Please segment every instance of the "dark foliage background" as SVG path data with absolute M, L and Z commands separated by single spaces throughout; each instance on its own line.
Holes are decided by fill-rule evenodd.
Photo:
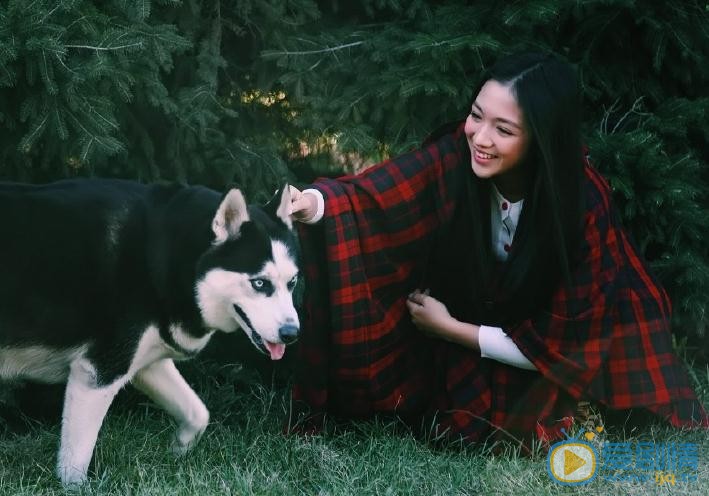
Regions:
M 627 226 L 674 300 L 676 335 L 688 350 L 701 354 L 709 316 L 709 249 L 705 240 L 708 231 L 709 87 L 709 3 L 698 1 L 585 0 L 475 1 L 364 0 L 356 3 L 333 0 L 62 0 L 9 0 L 0 4 L 0 178 L 35 183 L 70 176 L 116 176 L 146 181 L 174 180 L 220 187 L 237 182 L 252 200 L 264 200 L 282 180 L 307 181 L 320 174 L 334 174 L 411 148 L 440 124 L 464 116 L 471 96 L 471 86 L 482 69 L 501 54 L 520 49 L 550 49 L 578 65 L 584 87 L 586 135 L 593 161 L 610 181 Z

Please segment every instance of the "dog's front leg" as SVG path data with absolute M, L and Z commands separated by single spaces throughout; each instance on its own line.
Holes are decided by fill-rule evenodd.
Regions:
M 61 439 L 58 457 L 57 472 L 60 479 L 65 486 L 80 484 L 86 480 L 88 468 L 100 428 L 107 411 L 113 399 L 125 381 L 117 381 L 110 385 L 102 387 L 97 386 L 95 369 L 86 359 L 82 358 L 77 360 L 72 364 L 66 388 L 62 418 Z
M 180 455 L 184 454 L 198 442 L 209 422 L 209 412 L 203 403 L 183 378 L 171 359 L 162 359 L 140 370 L 132 380 L 133 384 L 172 416 L 177 422 L 178 426 L 173 451 Z

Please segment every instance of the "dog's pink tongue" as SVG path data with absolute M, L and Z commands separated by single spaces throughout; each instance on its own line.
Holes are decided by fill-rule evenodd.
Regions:
M 285 350 L 285 344 L 281 343 L 273 343 L 266 341 L 264 341 L 265 346 L 269 352 L 272 360 L 280 360 L 284 356 Z

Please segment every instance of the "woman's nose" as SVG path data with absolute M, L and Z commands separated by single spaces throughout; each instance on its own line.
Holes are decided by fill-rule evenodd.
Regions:
M 474 132 L 473 137 L 473 143 L 477 146 L 484 147 L 488 147 L 492 146 L 492 141 L 490 138 L 489 129 L 484 125 L 480 125 L 478 129 Z

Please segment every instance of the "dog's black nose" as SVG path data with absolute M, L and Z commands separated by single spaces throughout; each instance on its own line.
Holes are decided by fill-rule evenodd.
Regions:
M 298 338 L 299 327 L 295 325 L 291 324 L 286 324 L 281 326 L 279 330 L 279 336 L 283 343 L 288 344 L 293 342 Z

